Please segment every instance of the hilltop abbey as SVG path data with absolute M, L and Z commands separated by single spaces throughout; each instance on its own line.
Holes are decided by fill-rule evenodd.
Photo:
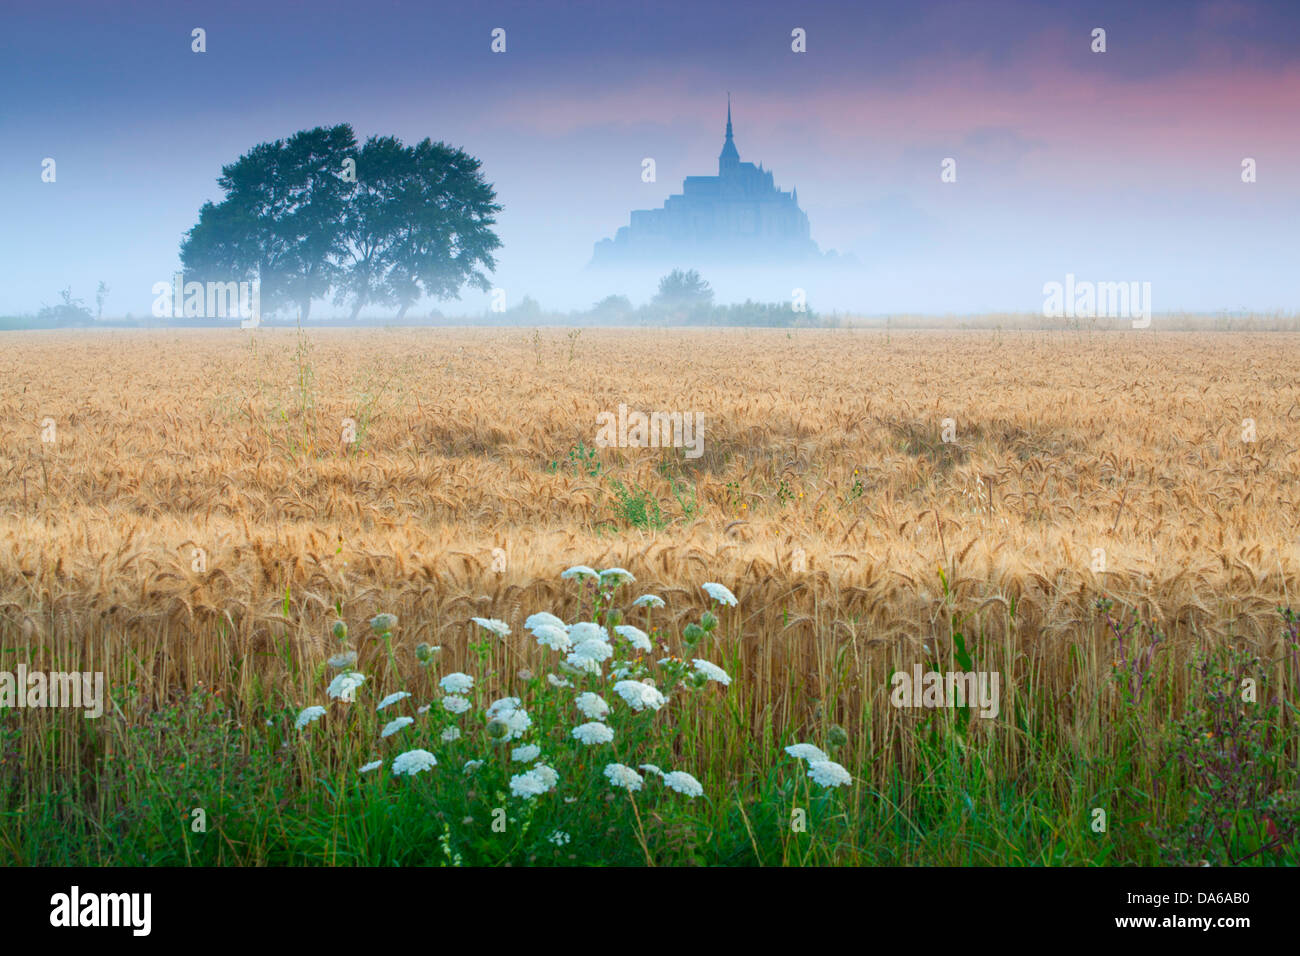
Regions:
M 619 228 L 614 238 L 596 243 L 591 265 L 679 264 L 692 265 L 796 261 L 821 256 L 816 243 L 811 240 L 808 217 L 798 206 L 797 189 L 786 193 L 775 188 L 772 172 L 748 162 L 741 162 L 733 136 L 730 105 L 728 101 L 725 141 L 718 160 L 718 176 L 687 176 L 680 194 L 671 195 L 660 209 L 632 211 L 629 225 Z

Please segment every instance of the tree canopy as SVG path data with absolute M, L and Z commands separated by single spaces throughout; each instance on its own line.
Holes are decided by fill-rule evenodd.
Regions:
M 702 278 L 698 271 L 693 269 L 685 271 L 675 269 L 660 279 L 657 292 L 652 301 L 653 305 L 676 309 L 690 309 L 700 306 L 706 306 L 712 303 L 714 294 L 710 284 Z
M 394 137 L 371 137 L 359 149 L 350 124 L 300 131 L 287 139 L 259 144 L 222 170 L 218 183 L 226 195 L 219 203 L 206 202 L 181 246 L 181 260 L 189 281 L 259 281 L 262 307 L 267 312 L 294 305 L 309 318 L 312 300 L 332 296 L 337 304 L 349 304 L 353 320 L 366 305 L 397 306 L 399 319 L 420 297 L 457 298 L 464 284 L 487 290 L 500 241 L 491 228 L 500 209 L 492 186 L 481 178 L 481 162 L 460 149 L 428 139 L 407 147 Z

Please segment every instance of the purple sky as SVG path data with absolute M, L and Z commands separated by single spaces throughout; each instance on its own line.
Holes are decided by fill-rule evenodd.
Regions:
M 151 286 L 176 269 L 179 240 L 205 199 L 216 198 L 219 169 L 258 142 L 320 124 L 351 121 L 359 137 L 377 133 L 446 140 L 480 157 L 503 205 L 498 283 L 513 302 L 526 293 L 557 307 L 583 306 L 614 290 L 641 301 L 653 290 L 653 275 L 625 282 L 582 273 L 595 242 L 627 223 L 630 210 L 656 207 L 691 174 L 715 174 L 729 89 L 741 159 L 764 163 L 784 190 L 796 185 L 818 244 L 858 258 L 854 271 L 712 276 L 724 299 L 788 299 L 792 284 L 807 288 L 811 306 L 871 312 L 1038 311 L 1044 284 L 1071 272 L 1085 279 L 1151 281 L 1155 310 L 1296 309 L 1300 298 L 1300 3 L 1192 2 L 1173 3 L 476 3 L 43 3 L 6 11 L 1 33 L 0 166 L 0 315 L 34 311 L 66 285 L 88 300 L 100 278 L 110 283 L 107 314 L 148 312 Z M 483 310 L 488 298 L 475 290 L 443 311 Z M 808 53 L 790 52 L 792 28 L 807 29 Z M 507 53 L 488 50 L 493 27 L 507 29 Z M 1088 50 L 1093 27 L 1107 29 L 1107 53 Z M 956 158 L 958 182 L 940 183 L 939 163 Z M 656 158 L 658 182 L 641 183 L 641 159 Z M 1258 161 L 1258 183 L 1240 182 L 1244 157 Z M 193 27 L 207 30 L 207 53 L 189 50 Z M 57 183 L 41 183 L 41 160 L 57 160 Z

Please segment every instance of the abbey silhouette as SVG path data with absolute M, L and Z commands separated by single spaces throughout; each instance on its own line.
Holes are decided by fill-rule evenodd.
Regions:
M 645 264 L 670 265 L 746 264 L 797 261 L 821 256 L 816 243 L 811 240 L 808 217 L 798 206 L 797 189 L 787 192 L 776 189 L 772 172 L 748 162 L 741 162 L 733 136 L 730 101 L 728 97 L 725 141 L 718 160 L 718 176 L 688 176 L 684 181 L 682 193 L 671 195 L 660 209 L 632 211 L 629 226 L 620 227 L 614 237 L 595 243 L 592 266 Z

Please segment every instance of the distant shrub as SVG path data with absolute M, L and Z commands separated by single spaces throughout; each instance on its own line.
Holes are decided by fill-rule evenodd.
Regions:
M 618 322 L 627 318 L 635 312 L 631 302 L 625 295 L 609 295 L 598 302 L 591 308 L 591 318 L 597 322 Z
M 675 269 L 660 279 L 658 290 L 651 303 L 654 306 L 671 310 L 685 309 L 690 310 L 713 304 L 714 293 L 709 283 L 694 269 L 686 271 Z
M 82 299 L 72 297 L 70 287 L 65 287 L 59 294 L 63 301 L 55 306 L 44 306 L 37 315 L 38 322 L 64 327 L 90 324 L 94 317 Z

